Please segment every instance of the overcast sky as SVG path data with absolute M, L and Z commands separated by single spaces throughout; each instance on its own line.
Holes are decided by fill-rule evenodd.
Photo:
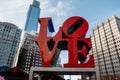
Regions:
M 64 21 L 71 16 L 80 16 L 84 18 L 88 21 L 89 25 L 89 30 L 87 34 L 89 36 L 92 32 L 92 28 L 99 24 L 103 21 L 112 16 L 115 15 L 119 17 L 120 17 L 120 0 L 37 0 L 40 1 L 40 9 L 41 7 L 40 17 L 52 17 L 53 22 L 55 30 L 55 31 L 54 35 L 59 29 L 59 25 L 60 27 Z M 32 0 L 0 0 L 0 21 L 10 22 L 18 26 L 19 26 L 22 30 L 25 24 L 26 17 L 29 6 L 32 2 Z M 66 56 L 62 56 L 63 58 L 62 62 L 65 62 L 66 60 Z M 65 52 L 62 53 L 65 55 L 67 55 L 63 53 Z

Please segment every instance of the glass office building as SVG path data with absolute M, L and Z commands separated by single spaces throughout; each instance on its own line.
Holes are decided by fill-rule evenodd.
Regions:
M 13 63 L 13 60 L 16 53 L 17 53 L 20 41 L 21 32 L 21 28 L 20 30 L 16 25 L 10 23 L 4 22 L 0 22 L 0 66 L 3 66 L 12 67 Z
M 41 3 L 37 1 L 35 0 L 34 0 L 32 5 L 30 5 L 27 15 L 27 21 L 26 19 L 25 29 L 24 30 L 29 32 L 32 31 L 37 31 L 38 27 L 38 20 L 40 12 L 40 7 L 39 9 L 40 4 Z

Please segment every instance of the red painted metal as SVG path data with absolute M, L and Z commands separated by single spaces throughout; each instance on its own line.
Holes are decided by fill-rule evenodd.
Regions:
M 66 46 L 68 50 L 68 63 L 63 65 L 65 66 L 63 67 L 94 67 L 94 62 L 93 55 L 91 55 L 89 60 L 85 64 L 85 58 L 86 60 L 89 51 L 91 47 L 91 42 L 90 38 L 84 38 L 84 36 L 85 36 L 88 29 L 88 24 L 86 20 L 84 18 L 76 16 L 75 16 L 68 18 L 63 24 L 60 28 L 57 34 L 53 37 L 47 37 L 47 33 L 48 25 L 49 20 L 51 20 L 51 18 L 39 18 L 39 21 L 41 25 L 40 28 L 39 34 L 37 38 L 36 39 L 37 42 L 40 48 L 40 52 L 42 57 L 42 62 L 44 67 L 49 67 L 55 54 L 55 52 L 57 48 L 60 45 L 57 43 L 67 41 L 68 44 Z M 50 39 L 54 41 L 55 42 L 53 46 L 52 50 L 49 50 L 49 48 L 47 42 L 51 40 Z M 80 59 L 81 63 L 78 62 Z M 79 46 L 79 50 L 78 48 Z
M 13 71 L 15 73 L 17 73 L 18 69 L 16 66 Z

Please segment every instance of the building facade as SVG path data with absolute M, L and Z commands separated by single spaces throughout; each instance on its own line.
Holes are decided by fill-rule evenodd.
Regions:
M 12 67 L 13 64 L 13 60 L 16 53 L 17 53 L 20 41 L 21 32 L 21 28 L 20 30 L 16 25 L 10 23 L 4 22 L 0 22 L 0 66 L 5 66 Z
M 35 42 L 35 38 L 37 35 L 37 33 L 33 32 L 29 33 L 25 33 L 24 37 L 23 41 L 24 39 L 23 44 L 20 50 L 18 61 L 17 66 L 21 69 L 27 72 L 28 74 L 29 72 L 31 67 L 41 67 L 42 65 L 42 59 L 40 55 L 40 51 L 38 46 Z
M 93 34 L 91 36 L 92 48 L 92 52 L 94 56 L 95 63 L 96 75 L 99 79 L 100 80 L 108 79 L 113 80 L 115 79 L 118 80 L 120 79 L 120 18 L 115 17 L 117 16 L 112 16 L 112 17 L 103 22 L 99 25 L 97 25 L 97 27 L 93 29 Z
M 40 12 L 40 9 L 39 5 L 40 7 L 40 2 L 39 2 L 35 0 L 34 0 L 32 5 L 30 5 L 27 15 L 27 21 L 26 19 L 25 29 L 24 30 L 29 32 L 33 30 L 33 31 L 37 31 L 38 27 L 38 20 Z

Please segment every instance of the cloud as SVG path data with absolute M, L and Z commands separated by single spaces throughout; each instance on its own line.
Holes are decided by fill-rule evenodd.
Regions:
M 41 5 L 40 8 L 41 6 L 41 11 L 40 16 L 43 17 L 52 17 L 52 18 L 55 28 L 56 33 L 59 29 L 59 28 L 67 17 L 70 17 L 67 15 L 69 14 L 67 13 L 72 14 L 72 10 L 73 8 L 72 4 L 72 0 L 67 1 L 63 0 L 58 0 L 60 1 L 56 0 L 50 0 L 52 1 L 48 0 L 44 1 L 46 0 L 39 0 L 41 1 Z
M 5 21 L 3 17 L 0 17 L 0 21 Z
M 1 2 L 2 4 L 0 6 L 0 13 L 1 11 L 0 16 L 0 21 L 9 22 L 14 24 L 20 27 L 20 28 L 24 28 L 23 27 L 25 23 L 25 21 L 27 10 L 30 4 L 31 0 L 9 0 L 11 1 L 6 0 L 2 0 Z
M 63 6 L 63 2 L 62 1 L 58 1 L 57 6 L 58 8 L 62 8 Z
M 23 28 L 25 23 L 27 13 L 29 6 L 32 2 L 34 0 L 12 0 L 10 1 L 6 0 L 2 0 L 1 2 L 2 4 L 0 6 L 0 20 L 3 21 L 10 22 L 20 27 L 21 28 Z M 37 0 L 40 1 L 40 9 L 41 7 L 40 17 L 52 17 L 55 28 L 56 33 L 59 29 L 59 25 L 60 27 L 64 21 L 68 16 L 68 12 L 70 15 L 72 12 L 73 7 L 72 6 L 72 0 L 67 1 L 63 0 Z
M 52 8 L 47 11 L 51 14 L 54 14 L 56 12 L 56 8 Z

